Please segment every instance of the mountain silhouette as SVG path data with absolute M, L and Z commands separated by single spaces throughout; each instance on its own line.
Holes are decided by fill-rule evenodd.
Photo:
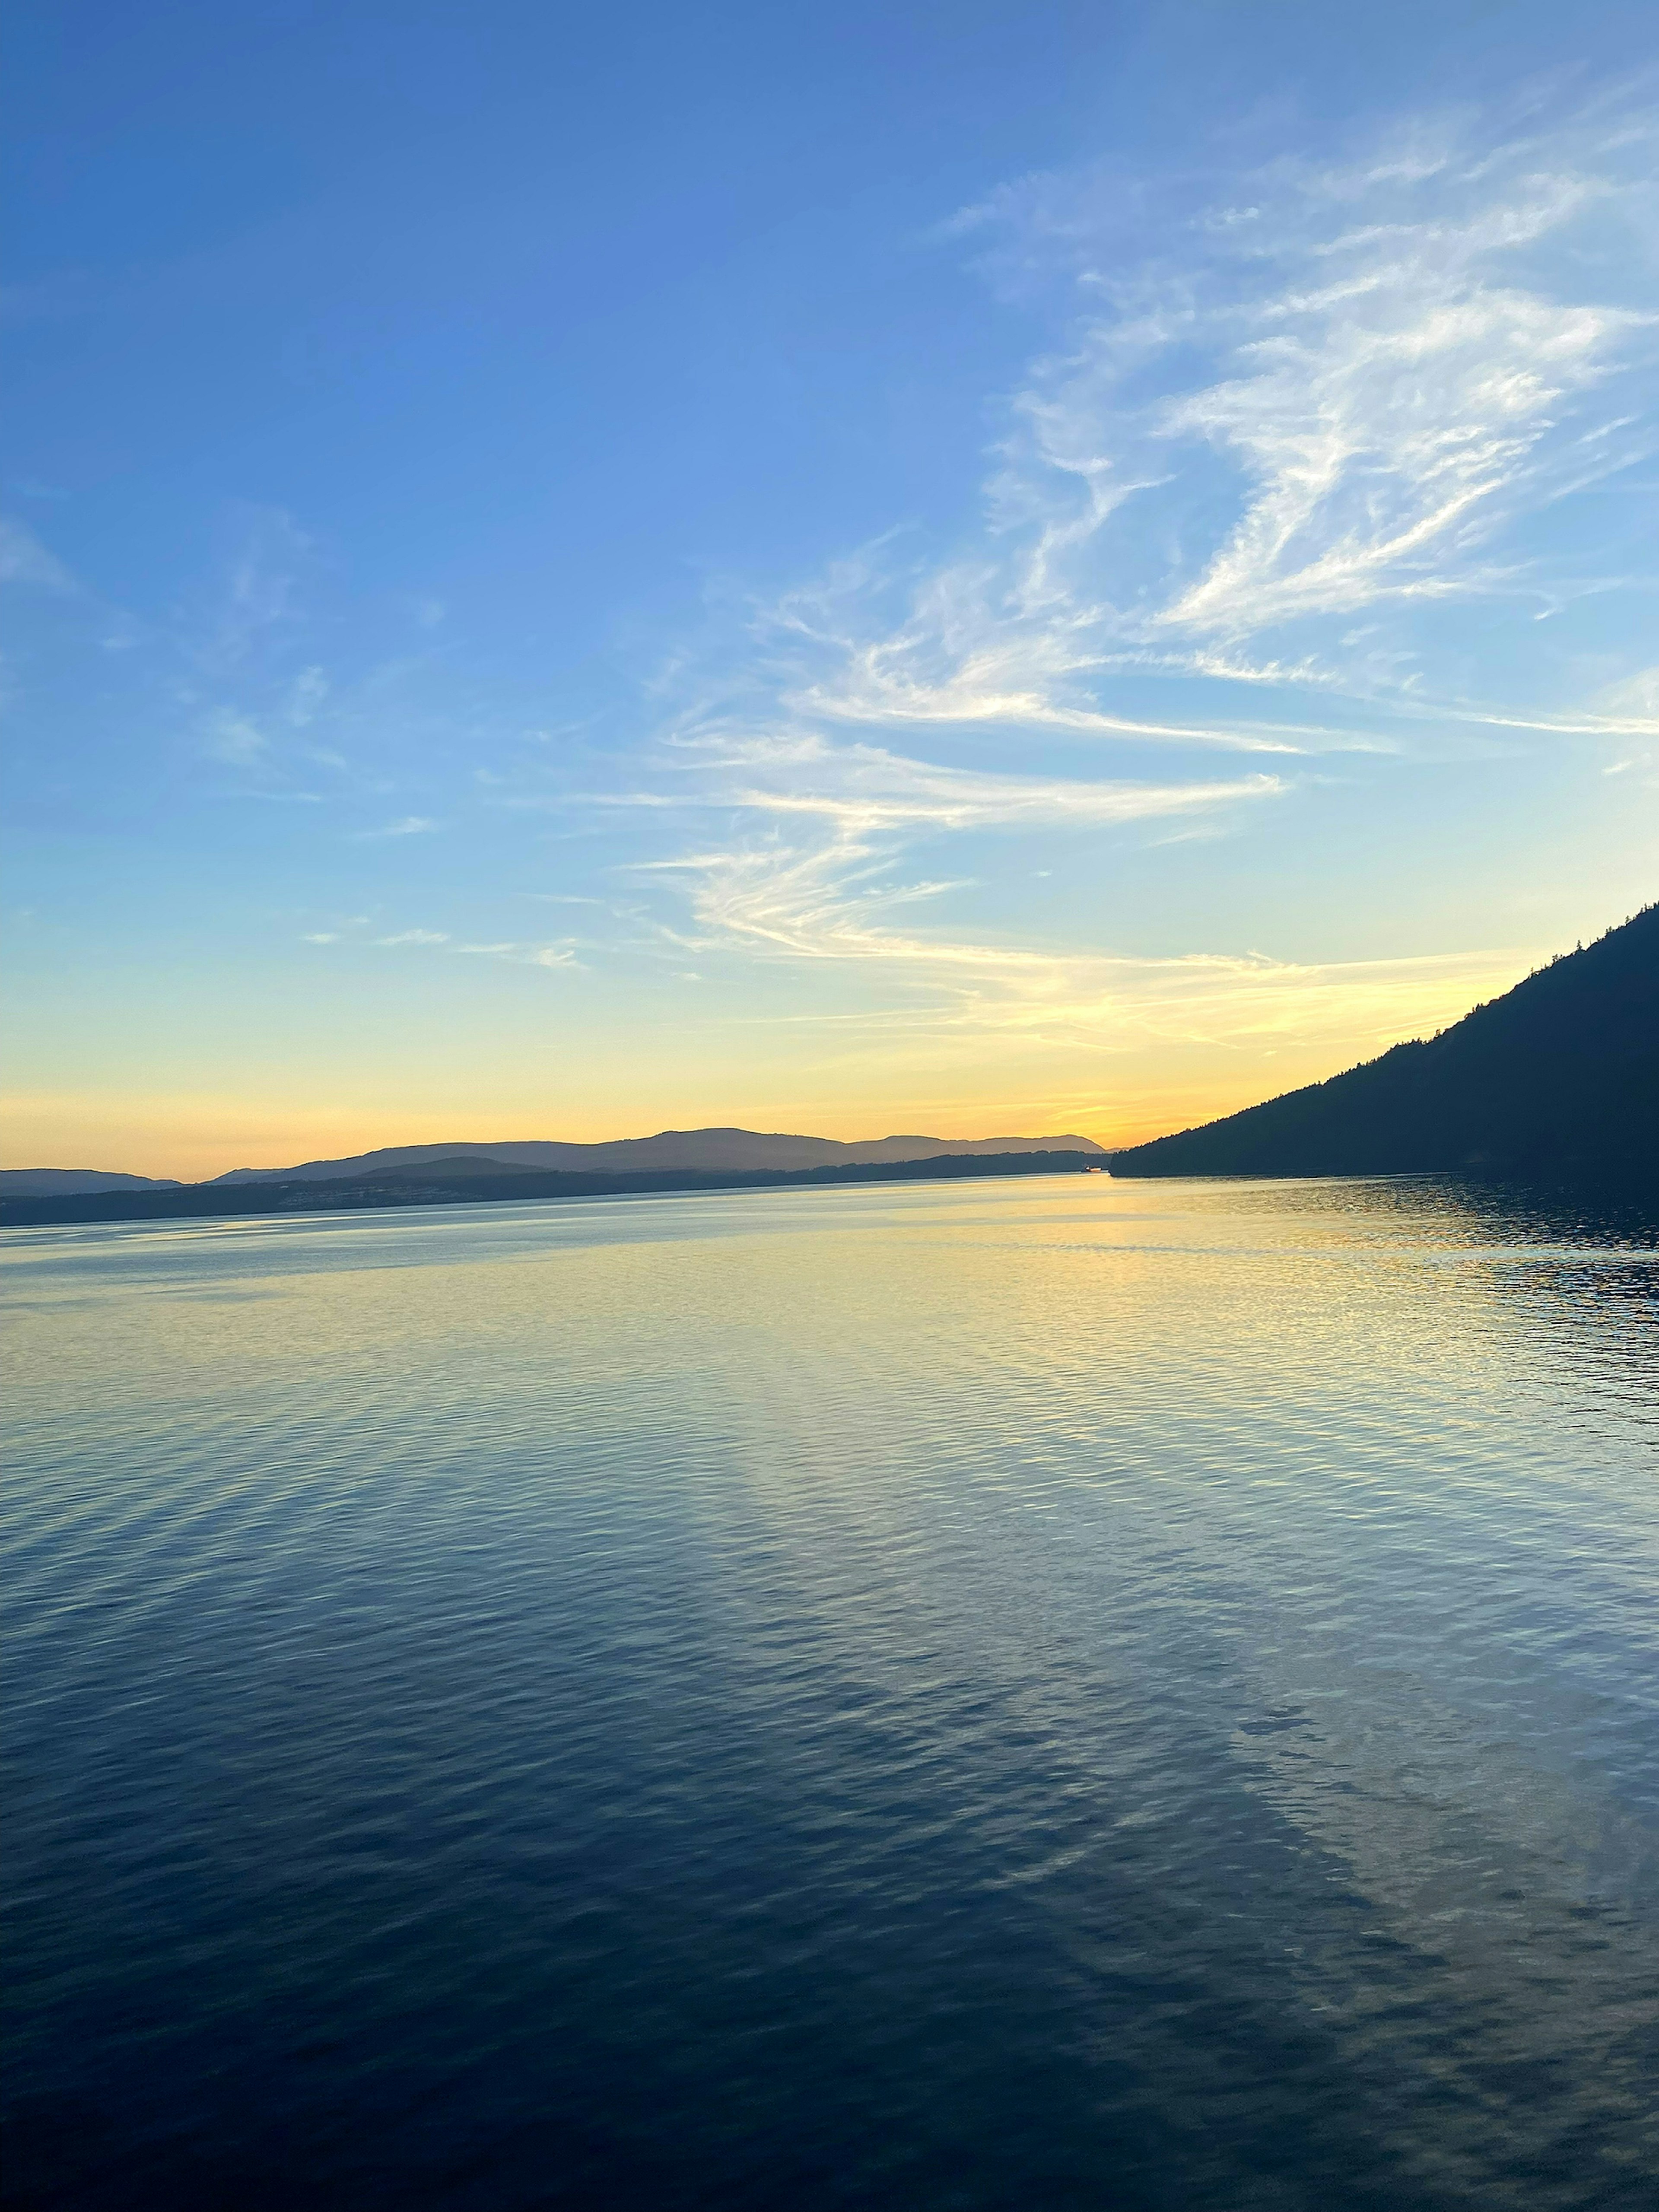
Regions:
M 381 1179 L 388 1173 L 441 1163 L 447 1175 L 462 1173 L 468 1160 L 477 1163 L 474 1172 L 496 1173 L 517 1170 L 600 1172 L 611 1175 L 669 1170 L 704 1172 L 796 1171 L 835 1164 L 890 1164 L 948 1156 L 1000 1155 L 1048 1151 L 1103 1152 L 1094 1139 L 1075 1135 L 955 1140 L 908 1134 L 849 1142 L 802 1135 L 759 1133 L 734 1127 L 713 1127 L 586 1144 L 551 1140 L 446 1143 L 389 1147 L 349 1158 L 319 1160 L 281 1169 L 237 1169 L 214 1179 L 218 1183 Z
M 1113 1176 L 1240 1175 L 1270 1176 L 1451 1171 L 1490 1176 L 1654 1182 L 1659 1147 L 1659 905 L 1650 906 L 1594 943 L 1559 958 L 1430 1040 L 1407 1042 L 1343 1073 L 1208 1124 L 1117 1152 L 1110 1161 Z
M 0 1225 L 20 1226 L 60 1223 L 319 1212 L 323 1211 L 705 1193 L 1102 1172 L 1102 1151 L 1036 1149 L 1028 1146 L 1013 1152 L 986 1153 L 974 1149 L 899 1161 L 845 1160 L 801 1169 L 661 1169 L 623 1172 L 528 1169 L 469 1154 L 375 1171 L 369 1175 L 207 1183 L 168 1188 L 44 1195 L 8 1194 L 0 1186 Z
M 177 1181 L 106 1170 L 35 1168 L 0 1170 L 0 1193 L 14 1196 L 49 1197 L 130 1191 L 157 1191 L 179 1188 Z

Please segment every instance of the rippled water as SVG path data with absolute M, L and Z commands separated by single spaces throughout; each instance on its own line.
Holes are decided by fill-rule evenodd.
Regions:
M 1085 1177 L 20 1232 L 9 1238 L 9 2184 L 15 2205 L 941 2207 L 1650 2207 L 1658 2186 L 1657 1267 L 1640 1222 L 1560 1217 L 1440 1182 L 1149 1185 Z

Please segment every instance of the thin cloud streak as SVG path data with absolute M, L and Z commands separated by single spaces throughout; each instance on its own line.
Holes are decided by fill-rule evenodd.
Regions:
M 0 517 L 0 583 L 29 586 L 70 597 L 78 596 L 82 587 L 66 565 L 55 556 L 27 526 L 12 518 Z
M 592 795 L 595 804 L 664 807 L 691 804 L 787 815 L 815 815 L 849 830 L 1073 829 L 1120 823 L 1279 794 L 1286 787 L 1281 779 L 1262 773 L 1231 781 L 1166 784 L 1026 777 L 966 769 L 919 760 L 864 744 L 836 744 L 814 732 L 784 735 L 729 733 L 676 739 L 683 767 L 697 772 L 702 781 L 682 793 L 661 791 Z
M 352 833 L 356 842 L 373 842 L 434 833 L 441 826 L 433 818 L 413 816 L 408 816 L 379 828 Z

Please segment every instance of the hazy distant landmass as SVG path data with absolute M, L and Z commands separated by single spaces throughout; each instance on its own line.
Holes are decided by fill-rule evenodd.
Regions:
M 337 1182 L 368 1185 L 494 1177 L 558 1171 L 617 1177 L 663 1173 L 787 1173 L 839 1165 L 895 1164 L 932 1158 L 1048 1152 L 1105 1154 L 1096 1140 L 1078 1135 L 950 1139 L 908 1134 L 848 1142 L 815 1137 L 716 1127 L 586 1144 L 549 1140 L 449 1141 L 428 1145 L 386 1147 L 347 1158 L 316 1160 L 285 1168 L 234 1170 L 201 1185 L 90 1169 L 40 1168 L 0 1170 L 0 1199 L 50 1198 L 145 1191 L 209 1190 L 244 1184 Z
M 122 1191 L 176 1189 L 182 1187 L 175 1181 L 111 1171 L 44 1168 L 0 1170 L 0 1193 L 9 1196 L 58 1196 Z
M 1265 1176 L 1447 1171 L 1534 1179 L 1655 1182 L 1659 1166 L 1659 905 L 1651 905 L 1595 942 L 1559 958 L 1431 1040 L 1408 1042 L 1348 1072 L 1211 1123 L 1115 1153 L 1110 1164 L 1115 1176 L 1237 1175 Z
M 900 1161 L 844 1160 L 804 1169 L 696 1170 L 665 1168 L 623 1173 L 561 1170 L 526 1170 L 474 1152 L 378 1170 L 367 1175 L 216 1182 L 161 1188 L 39 1195 L 0 1194 L 0 1223 L 15 1227 L 82 1222 L 302 1212 L 499 1201 L 533 1200 L 1080 1172 L 1104 1165 L 1100 1148 L 1085 1140 L 1072 1140 L 1088 1150 L 1029 1147 L 1016 1152 L 959 1152 Z
M 388 1172 L 441 1161 L 447 1173 L 463 1172 L 462 1162 L 476 1158 L 486 1173 L 505 1168 L 599 1172 L 799 1170 L 836 1164 L 891 1164 L 931 1158 L 1059 1150 L 1098 1153 L 1103 1149 L 1092 1139 L 1075 1135 L 949 1140 L 922 1135 L 899 1135 L 850 1142 L 793 1134 L 757 1133 L 737 1127 L 713 1127 L 587 1144 L 544 1140 L 462 1142 L 387 1147 L 343 1158 L 316 1160 L 286 1168 L 234 1170 L 215 1179 L 219 1184 L 378 1178 Z

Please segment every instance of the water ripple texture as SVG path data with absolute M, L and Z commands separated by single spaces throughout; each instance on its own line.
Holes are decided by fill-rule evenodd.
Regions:
M 173 2208 L 866 2207 L 1297 2212 L 1649 2207 L 1659 2197 L 1659 1273 L 1650 1221 L 1436 1181 L 1126 1184 L 1095 1176 L 19 1232 L 8 1238 L 7 2204 L 36 2212 Z

